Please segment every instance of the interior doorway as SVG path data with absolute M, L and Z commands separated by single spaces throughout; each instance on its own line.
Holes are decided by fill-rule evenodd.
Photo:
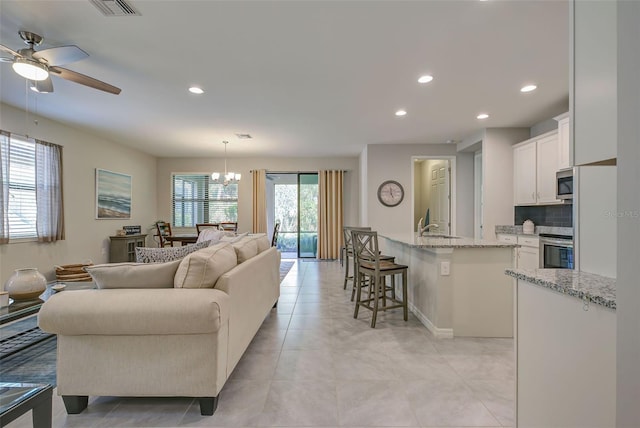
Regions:
M 267 228 L 272 231 L 276 222 L 280 222 L 277 247 L 281 252 L 283 258 L 313 258 L 317 257 L 318 213 L 318 174 L 309 172 L 284 172 L 280 173 L 266 173 L 267 187 L 266 191 L 267 199 Z
M 452 234 L 452 200 L 451 159 L 414 158 L 414 218 L 413 224 L 417 225 L 419 219 L 423 218 L 423 225 L 434 224 L 439 226 L 431 230 L 446 234 Z

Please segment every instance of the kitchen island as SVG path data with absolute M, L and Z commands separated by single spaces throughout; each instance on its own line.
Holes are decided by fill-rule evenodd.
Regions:
M 504 274 L 505 270 L 512 267 L 514 244 L 501 242 L 460 237 L 441 238 L 436 234 L 427 234 L 423 237 L 409 234 L 404 235 L 380 234 L 380 246 L 384 254 L 396 256 L 396 263 L 408 265 L 408 304 L 411 311 L 436 337 L 513 337 L 513 290 L 510 280 Z
M 516 307 L 517 409 L 517 427 L 537 427 L 556 426 L 580 428 L 587 427 L 615 427 L 616 398 L 616 279 L 567 269 L 508 269 L 505 274 L 515 278 Z

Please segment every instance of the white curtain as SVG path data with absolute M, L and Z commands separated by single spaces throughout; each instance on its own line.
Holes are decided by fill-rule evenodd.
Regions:
M 318 259 L 338 259 L 340 256 L 340 250 L 343 244 L 343 190 L 344 172 L 335 170 L 321 170 L 319 173 L 319 200 L 318 255 Z
M 267 233 L 266 201 L 266 169 L 252 170 L 253 194 L 252 229 L 254 233 Z
M 37 210 L 36 229 L 39 242 L 53 242 L 64 239 L 64 219 L 62 177 L 62 146 L 36 140 L 36 155 L 35 159 L 36 171 L 36 198 Z
M 0 131 L 0 183 L 1 187 L 0 192 L 0 244 L 5 244 L 9 242 L 9 221 L 8 217 L 9 187 L 8 173 L 9 171 L 9 144 L 10 134 L 4 131 Z

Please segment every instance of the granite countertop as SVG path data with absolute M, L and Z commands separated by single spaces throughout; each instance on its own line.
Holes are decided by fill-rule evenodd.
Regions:
M 554 290 L 560 293 L 565 294 L 616 310 L 616 279 L 605 277 L 599 275 L 567 269 L 536 269 L 532 270 L 524 269 L 508 269 L 504 272 L 512 277 Z
M 541 233 L 550 234 L 573 236 L 573 228 L 571 227 L 538 226 L 535 226 L 533 235 L 524 233 L 522 224 L 518 226 L 510 225 L 495 225 L 495 234 L 510 234 L 517 235 L 536 236 Z
M 423 248 L 427 249 L 432 248 L 513 248 L 519 245 L 509 243 L 487 240 L 478 240 L 473 238 L 461 237 L 444 238 L 429 236 L 429 234 L 419 237 L 415 234 L 398 235 L 390 234 L 379 235 L 388 239 L 408 246 L 414 248 Z M 433 235 L 442 235 L 437 233 L 433 233 Z

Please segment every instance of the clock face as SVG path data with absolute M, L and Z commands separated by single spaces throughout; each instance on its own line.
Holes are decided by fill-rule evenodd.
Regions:
M 393 207 L 398 205 L 402 202 L 404 195 L 404 190 L 401 184 L 393 180 L 389 180 L 384 182 L 379 186 L 378 191 L 378 198 L 381 203 L 386 206 Z

